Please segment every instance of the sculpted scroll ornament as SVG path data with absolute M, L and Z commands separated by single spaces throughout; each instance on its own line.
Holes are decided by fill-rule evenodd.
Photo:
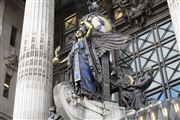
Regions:
M 18 57 L 16 53 L 16 49 L 15 48 L 11 50 L 9 50 L 7 51 L 5 56 L 4 57 L 5 63 L 10 67 L 14 69 L 17 69 L 18 63 Z
M 143 26 L 146 22 L 146 21 L 152 14 L 152 7 L 154 4 L 155 0 L 121 0 L 118 5 L 122 11 L 123 15 L 124 13 L 124 18 L 126 18 L 127 22 L 131 23 L 131 25 L 139 26 L 139 27 Z
M 79 97 L 80 96 L 77 96 L 74 92 L 74 91 L 69 89 L 65 94 L 66 101 L 70 104 L 75 105 L 78 103 Z

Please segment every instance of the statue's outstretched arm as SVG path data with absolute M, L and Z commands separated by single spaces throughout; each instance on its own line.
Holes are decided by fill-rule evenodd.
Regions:
M 137 84 L 132 85 L 130 86 L 136 88 L 140 88 L 145 84 L 142 83 Z
M 53 64 L 59 64 L 63 63 L 67 61 L 69 57 L 64 58 L 61 62 L 60 59 L 56 57 L 53 59 Z
M 137 84 L 133 85 L 132 86 L 132 87 L 137 88 L 141 88 L 148 83 L 151 82 L 152 78 L 152 76 L 147 74 L 143 77 L 141 78 L 140 79 L 141 82 Z
M 61 61 L 59 62 L 62 63 L 63 63 L 67 61 L 69 57 L 68 55 L 66 58 L 65 58 Z

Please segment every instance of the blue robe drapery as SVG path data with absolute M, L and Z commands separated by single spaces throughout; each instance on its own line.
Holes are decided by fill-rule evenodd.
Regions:
M 95 85 L 93 84 L 94 78 L 89 64 L 88 55 L 86 53 L 86 47 L 87 47 L 89 46 L 85 45 L 85 39 L 81 38 L 83 39 L 77 41 L 74 43 L 73 44 L 71 51 L 69 54 L 69 58 L 71 69 L 73 69 L 73 78 L 75 82 L 80 81 L 80 83 L 81 87 L 88 91 L 93 92 L 95 92 Z

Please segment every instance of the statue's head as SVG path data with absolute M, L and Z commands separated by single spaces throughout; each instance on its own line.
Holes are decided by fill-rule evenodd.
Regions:
M 84 37 L 86 33 L 86 29 L 82 26 L 77 30 L 76 35 L 77 40 L 78 39 Z
M 99 11 L 99 7 L 96 1 L 90 1 L 88 0 L 87 5 L 88 3 L 88 8 L 90 13 L 97 12 L 99 12 L 98 9 Z
M 83 31 L 77 30 L 76 35 L 77 40 L 78 38 L 82 38 L 83 35 L 82 32 Z

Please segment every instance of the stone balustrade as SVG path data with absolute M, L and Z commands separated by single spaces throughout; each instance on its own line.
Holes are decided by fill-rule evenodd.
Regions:
M 180 97 L 172 99 L 167 99 L 160 101 L 156 102 L 155 104 L 151 104 L 148 106 L 137 111 L 131 110 L 127 111 L 126 116 L 125 118 L 121 119 L 122 120 L 180 120 Z

